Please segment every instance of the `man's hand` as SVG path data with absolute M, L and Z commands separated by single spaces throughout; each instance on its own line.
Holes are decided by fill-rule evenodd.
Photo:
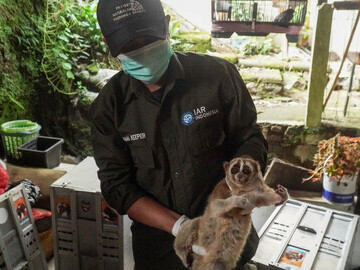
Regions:
M 176 237 L 182 226 L 184 226 L 189 220 L 188 216 L 182 215 L 175 223 L 172 229 L 172 234 Z
M 199 256 L 203 256 L 206 255 L 206 252 L 204 248 L 195 244 L 192 245 L 192 246 L 187 249 L 186 258 L 186 262 L 185 266 L 189 269 L 191 269 L 194 261 L 194 254 Z
M 191 268 L 191 267 L 193 263 L 193 254 L 195 254 L 201 256 L 205 255 L 206 253 L 205 249 L 202 247 L 194 244 L 186 247 L 186 257 L 184 258 L 180 257 L 182 260 L 184 264 L 185 260 L 186 262 L 185 266 L 189 268 Z M 172 230 L 172 234 L 176 237 L 177 237 L 179 233 L 180 231 L 180 233 L 179 237 L 183 237 L 181 235 L 181 230 L 186 227 L 186 224 L 192 221 L 187 217 L 184 215 L 178 219 L 174 225 Z M 185 232 L 188 229 L 184 229 Z
M 181 224 L 176 236 L 174 244 L 174 248 L 176 253 L 181 260 L 185 267 L 190 268 L 192 266 L 195 254 L 200 255 L 204 255 L 206 250 L 193 244 L 198 240 L 199 218 L 195 218 L 193 219 L 189 219 L 184 223 L 180 221 L 178 222 Z

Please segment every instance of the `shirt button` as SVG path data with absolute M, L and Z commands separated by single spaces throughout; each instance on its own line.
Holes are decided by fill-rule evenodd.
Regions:
M 179 176 L 179 172 L 175 172 L 175 176 L 178 177 Z

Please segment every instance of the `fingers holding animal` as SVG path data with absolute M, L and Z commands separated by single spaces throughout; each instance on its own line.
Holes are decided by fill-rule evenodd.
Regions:
M 175 251 L 178 256 L 186 267 L 191 267 L 193 262 L 194 253 L 192 249 L 192 246 L 197 239 L 198 235 L 199 223 L 199 218 L 189 220 L 185 225 L 182 226 L 177 235 L 175 239 L 174 246 Z

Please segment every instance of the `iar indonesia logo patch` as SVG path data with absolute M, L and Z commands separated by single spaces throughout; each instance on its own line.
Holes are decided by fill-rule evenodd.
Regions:
M 187 126 L 191 125 L 194 121 L 195 117 L 194 116 L 191 112 L 185 112 L 181 117 L 181 121 L 183 125 Z
M 219 109 L 215 109 L 207 111 L 206 107 L 202 106 L 193 110 L 193 113 L 189 111 L 184 113 L 181 117 L 181 121 L 183 125 L 188 126 L 194 123 L 195 120 L 198 120 L 212 116 L 219 113 Z

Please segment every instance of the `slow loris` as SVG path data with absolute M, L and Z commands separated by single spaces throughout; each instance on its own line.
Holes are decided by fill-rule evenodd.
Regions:
M 181 259 L 184 265 L 189 268 L 196 270 L 229 270 L 234 268 L 240 257 L 247 238 L 251 229 L 252 223 L 250 213 L 253 208 L 268 205 L 277 205 L 282 203 L 287 200 L 288 194 L 285 188 L 279 185 L 275 191 L 264 183 L 260 170 L 259 163 L 250 158 L 236 158 L 228 162 L 224 162 L 225 175 L 225 179 L 219 182 L 210 195 L 208 201 L 204 214 L 198 218 L 192 219 L 184 225 L 179 232 L 175 240 L 174 246 L 176 253 Z M 194 254 L 191 248 L 193 244 L 203 247 L 206 253 L 202 256 Z

